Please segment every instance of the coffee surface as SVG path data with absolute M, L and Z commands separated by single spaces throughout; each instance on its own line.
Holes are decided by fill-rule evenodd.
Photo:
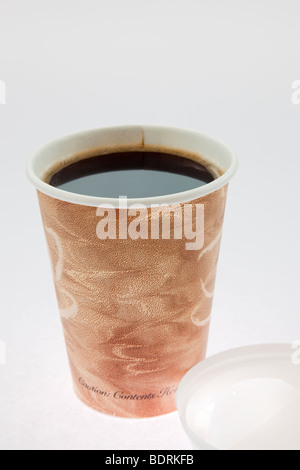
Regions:
M 199 163 L 188 158 L 157 151 L 127 151 L 90 157 L 75 162 L 56 172 L 50 179 L 49 184 L 60 189 L 73 193 L 97 197 L 117 198 L 122 195 L 132 198 L 154 197 L 177 193 L 197 188 L 213 181 L 214 177 L 206 167 Z

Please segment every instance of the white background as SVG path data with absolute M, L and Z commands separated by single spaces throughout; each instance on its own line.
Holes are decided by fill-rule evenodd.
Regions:
M 300 77 L 300 2 L 295 0 L 102 0 L 0 0 L 0 80 L 5 80 L 7 89 L 6 104 L 0 105 L 1 211 L 1 267 L 0 340 L 6 343 L 6 365 L 0 365 L 0 449 L 188 449 L 189 444 L 181 428 L 177 414 L 142 421 L 110 418 L 97 413 L 82 405 L 73 394 L 48 257 L 34 188 L 27 182 L 24 169 L 27 158 L 37 147 L 58 136 L 94 127 L 128 123 L 175 125 L 205 132 L 227 141 L 239 154 L 240 168 L 230 188 L 218 275 L 208 354 L 251 343 L 291 342 L 300 338 L 299 240 L 300 106 L 292 103 L 292 83 Z

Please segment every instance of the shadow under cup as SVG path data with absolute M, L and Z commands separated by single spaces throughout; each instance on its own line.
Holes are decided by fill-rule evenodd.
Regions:
M 37 151 L 29 160 L 27 174 L 37 189 L 44 227 L 52 264 L 53 274 L 75 391 L 81 400 L 98 411 L 117 416 L 134 418 L 156 416 L 176 410 L 176 388 L 188 370 L 205 357 L 228 183 L 237 169 L 237 160 L 231 149 L 216 139 L 199 133 L 180 129 L 149 126 L 127 126 L 93 130 L 72 135 L 52 142 Z M 118 199 L 98 198 L 70 193 L 51 186 L 45 182 L 45 177 L 54 167 L 81 155 L 90 156 L 126 149 L 146 149 L 155 148 L 201 160 L 221 170 L 220 176 L 210 183 L 192 190 L 160 197 L 122 200 L 120 207 Z M 99 223 L 106 216 L 107 227 L 119 227 L 115 236 L 99 237 Z M 148 228 L 140 235 L 130 236 L 129 226 Z M 151 230 L 156 222 L 159 228 L 154 237 Z M 164 232 L 164 221 L 169 221 L 169 233 Z M 124 231 L 124 223 L 128 229 L 128 237 Z

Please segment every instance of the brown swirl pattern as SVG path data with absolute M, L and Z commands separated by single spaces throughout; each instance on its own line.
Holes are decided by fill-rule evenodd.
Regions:
M 227 186 L 194 202 L 205 204 L 205 244 L 201 251 L 186 251 L 185 246 L 186 240 L 131 240 L 99 240 L 96 234 L 96 228 L 99 221 L 95 208 L 72 204 L 38 193 L 42 216 L 52 264 L 53 274 L 75 390 L 80 399 L 90 406 L 102 412 L 123 417 L 146 417 L 159 415 L 176 410 L 175 397 L 176 387 L 183 376 L 190 368 L 205 357 L 218 258 L 226 199 Z M 145 218 L 150 218 L 150 211 L 143 209 Z M 181 210 L 183 205 L 178 204 L 176 209 Z

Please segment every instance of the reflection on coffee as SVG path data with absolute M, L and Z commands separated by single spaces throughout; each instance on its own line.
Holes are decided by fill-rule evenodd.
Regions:
M 49 185 L 74 193 L 98 197 L 108 197 L 117 198 L 122 195 L 132 198 L 154 197 L 177 193 L 197 188 L 214 180 L 214 176 L 204 165 L 183 156 L 173 155 L 160 151 L 148 151 L 136 150 L 134 151 L 126 151 L 90 157 L 71 163 L 58 171 L 49 179 Z

